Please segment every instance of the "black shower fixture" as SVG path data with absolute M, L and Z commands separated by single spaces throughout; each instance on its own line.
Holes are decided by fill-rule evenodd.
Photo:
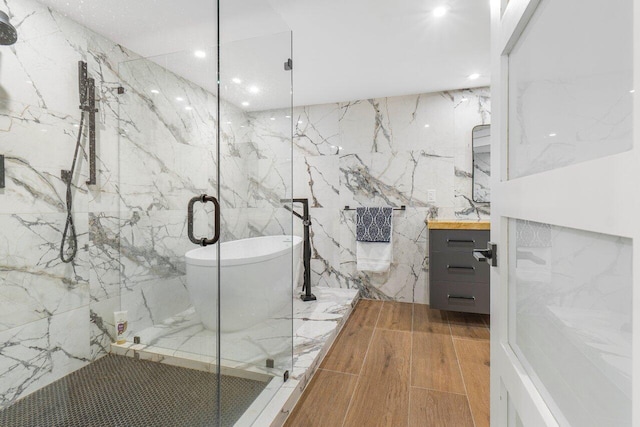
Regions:
M 4 12 L 0 11 L 0 45 L 12 45 L 16 43 L 18 38 L 16 29 L 10 22 L 9 16 Z
M 295 198 L 293 199 L 281 199 L 280 203 L 289 203 L 284 205 L 285 209 L 289 210 L 295 216 L 301 219 L 303 223 L 304 229 L 303 256 L 304 273 L 303 292 L 304 292 L 300 297 L 304 302 L 317 300 L 316 296 L 311 293 L 311 272 L 310 261 L 311 257 L 310 236 L 310 230 L 311 222 L 309 210 L 309 203 L 307 198 Z M 303 215 L 300 214 L 293 209 L 293 203 L 303 204 Z
M 87 63 L 79 60 L 78 65 L 79 109 L 81 110 L 79 127 L 75 149 L 72 162 L 71 169 L 61 171 L 61 178 L 66 186 L 66 212 L 67 216 L 60 246 L 60 258 L 65 264 L 73 261 L 77 252 L 77 237 L 73 217 L 73 209 L 72 182 L 80 150 L 83 134 L 85 122 L 85 112 L 88 116 L 89 148 L 89 180 L 85 183 L 88 185 L 96 185 L 96 114 L 98 111 L 96 107 L 95 90 L 95 79 L 88 77 Z M 68 243 L 68 249 L 64 248 Z

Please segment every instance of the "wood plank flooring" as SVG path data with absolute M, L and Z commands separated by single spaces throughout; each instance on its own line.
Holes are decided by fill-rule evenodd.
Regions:
M 489 316 L 447 312 L 431 309 L 427 305 L 361 300 L 357 306 L 298 403 L 287 420 L 285 426 L 324 427 L 359 426 L 425 426 L 480 427 L 489 426 Z

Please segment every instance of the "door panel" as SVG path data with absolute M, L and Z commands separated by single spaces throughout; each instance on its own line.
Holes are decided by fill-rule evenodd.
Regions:
M 634 390 L 640 387 L 638 341 L 640 300 L 632 292 L 639 287 L 638 274 L 640 229 L 637 225 L 638 189 L 640 178 L 638 143 L 633 131 L 640 123 L 634 88 L 640 81 L 633 44 L 638 42 L 639 1 L 592 2 L 539 0 L 493 0 L 492 5 L 492 211 L 491 240 L 498 244 L 498 266 L 491 269 L 492 424 L 501 426 L 521 423 L 525 426 L 551 425 L 639 425 L 640 405 Z
M 542 0 L 508 56 L 509 121 L 508 174 L 511 179 L 629 150 L 632 145 L 632 104 L 633 100 L 632 9 L 632 0 L 619 0 L 609 4 L 576 0 L 554 1 Z
M 520 220 L 511 219 L 509 224 L 510 238 L 509 267 L 510 301 L 509 343 L 556 418 L 577 426 L 629 425 L 631 421 L 631 337 L 632 245 L 631 239 Z

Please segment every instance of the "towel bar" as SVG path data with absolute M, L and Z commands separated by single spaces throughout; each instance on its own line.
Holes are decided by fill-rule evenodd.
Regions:
M 405 205 L 401 205 L 401 207 L 397 208 L 394 207 L 393 210 L 404 211 L 406 210 L 406 206 Z M 346 205 L 344 208 L 345 211 L 354 211 L 357 209 L 355 208 L 351 208 L 350 206 Z

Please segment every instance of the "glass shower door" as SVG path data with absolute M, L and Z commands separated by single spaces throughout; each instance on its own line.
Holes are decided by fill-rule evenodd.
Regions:
M 289 60 L 291 56 L 291 32 L 284 32 L 222 43 L 220 50 L 220 74 L 219 189 L 221 210 L 220 269 L 220 357 L 222 372 L 239 370 L 245 375 L 265 380 L 269 383 L 241 420 L 241 425 L 269 422 L 259 416 L 292 373 L 293 343 L 293 281 L 298 278 L 301 266 L 302 238 L 293 235 L 293 218 L 290 212 L 292 193 L 292 76 Z
M 215 233 L 215 213 L 212 201 L 217 195 L 217 143 L 215 122 L 211 119 L 217 115 L 216 48 L 204 46 L 195 51 L 191 50 L 121 62 L 118 70 L 124 89 L 119 96 L 119 194 L 120 198 L 119 231 L 121 260 L 120 277 L 120 310 L 127 312 L 128 328 L 126 343 L 112 347 L 117 353 L 201 372 L 206 388 L 199 389 L 203 400 L 200 413 L 194 419 L 209 425 L 219 425 L 218 395 L 219 385 L 217 350 L 217 284 L 215 243 L 202 247 L 202 238 L 213 240 Z M 238 419 L 250 403 L 235 405 L 229 415 Z M 180 374 L 175 381 L 188 378 Z

